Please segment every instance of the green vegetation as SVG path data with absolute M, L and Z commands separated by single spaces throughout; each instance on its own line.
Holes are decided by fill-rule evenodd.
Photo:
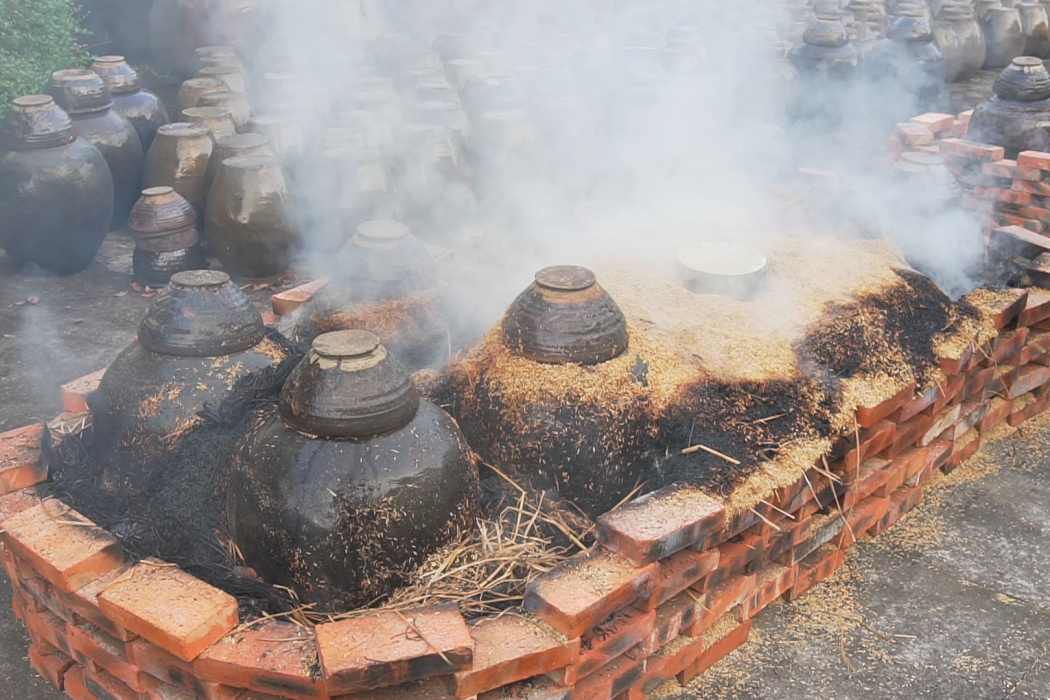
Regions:
M 5 114 L 12 99 L 22 94 L 40 92 L 52 71 L 62 68 L 84 66 L 90 57 L 79 41 L 84 32 L 75 0 L 0 0 L 0 118 Z

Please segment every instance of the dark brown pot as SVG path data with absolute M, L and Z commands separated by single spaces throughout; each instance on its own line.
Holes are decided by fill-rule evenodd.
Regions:
M 128 120 L 112 109 L 112 99 L 101 77 L 92 71 L 84 69 L 69 69 L 54 72 L 45 89 L 71 117 L 79 136 L 96 146 L 109 166 L 113 180 L 114 194 L 113 228 L 122 227 L 142 188 L 144 158 L 141 141 L 137 132 Z
M 192 271 L 175 274 L 170 285 L 156 297 L 140 327 L 138 340 L 121 353 L 110 366 L 91 402 L 97 460 L 103 465 L 103 485 L 111 491 L 146 489 L 155 475 L 165 470 L 173 441 L 199 421 L 198 413 L 208 404 L 214 406 L 221 402 L 235 383 L 249 373 L 269 366 L 286 356 L 280 346 L 265 337 L 261 316 L 225 273 L 214 271 Z
M 207 268 L 207 262 L 196 227 L 196 213 L 191 204 L 169 187 L 165 186 L 144 190 L 140 199 L 133 208 L 129 220 L 129 227 L 136 239 L 136 248 L 133 255 L 133 274 L 136 281 L 151 287 L 159 287 L 167 285 L 172 275 L 179 272 Z
M 428 556 L 472 524 L 478 496 L 478 475 L 469 447 L 453 420 L 433 404 L 419 400 L 408 373 L 389 356 L 372 333 L 349 333 L 318 337 L 313 350 L 294 371 L 282 390 L 279 409 L 260 412 L 234 454 L 227 513 L 233 537 L 248 563 L 269 582 L 292 587 L 302 600 L 328 607 L 362 604 L 392 591 Z M 369 434 L 369 425 L 382 432 Z M 304 427 L 316 430 L 314 438 Z
M 198 227 L 204 218 L 206 194 L 204 190 L 204 180 L 209 160 L 213 151 L 213 142 L 207 127 L 198 123 L 176 122 L 159 128 L 155 139 L 146 159 L 144 178 L 144 185 L 148 188 L 160 186 L 170 186 L 193 206 L 198 216 Z
M 78 272 L 89 266 L 110 228 L 113 210 L 113 180 L 106 162 L 97 148 L 86 140 L 78 137 L 71 119 L 48 95 L 30 95 L 14 99 L 0 130 L 0 237 L 0 245 L 16 263 L 32 262 L 63 275 Z
M 138 133 L 144 154 L 148 152 L 158 128 L 169 122 L 169 117 L 163 104 L 158 97 L 151 92 L 142 88 L 137 74 L 126 62 L 122 56 L 103 56 L 95 59 L 91 67 L 93 71 L 100 75 L 110 91 L 113 101 L 113 108 L 130 122 Z
M 274 155 L 270 147 L 268 138 L 264 134 L 247 133 L 224 137 L 218 141 L 209 161 L 204 181 L 204 189 L 205 193 L 209 192 L 220 167 L 225 159 L 238 156 L 261 155 Z
M 624 315 L 614 300 L 597 282 L 593 273 L 585 268 L 573 266 L 557 266 L 543 269 L 536 274 L 536 281 L 513 301 L 502 321 L 503 342 L 518 354 L 534 361 L 553 364 L 597 364 L 619 356 L 628 348 L 628 337 Z
M 283 274 L 288 268 L 294 255 L 301 249 L 301 238 L 291 210 L 291 198 L 286 177 L 275 156 L 240 156 L 223 161 L 208 198 L 205 228 L 205 236 L 209 250 L 231 274 L 250 279 L 267 279 Z
M 238 93 L 230 91 L 221 91 L 202 95 L 198 103 L 198 107 L 213 107 L 223 109 L 230 113 L 235 128 L 238 133 L 244 132 L 251 116 L 251 109 L 246 97 L 243 93 Z
M 199 106 L 182 111 L 182 119 L 187 122 L 204 124 L 208 129 L 214 142 L 236 134 L 236 130 L 232 115 L 229 110 L 223 108 Z
M 967 139 L 1005 147 L 1007 158 L 1016 158 L 1019 152 L 1027 150 L 1044 151 L 1050 149 L 1050 75 L 1039 58 L 1022 56 L 1014 59 L 1011 65 L 1004 69 L 993 85 L 995 95 L 976 107 L 968 128 Z
M 184 110 L 198 106 L 198 102 L 203 95 L 215 92 L 225 92 L 230 90 L 223 81 L 212 78 L 193 78 L 183 82 L 176 99 L 176 115 L 181 115 Z

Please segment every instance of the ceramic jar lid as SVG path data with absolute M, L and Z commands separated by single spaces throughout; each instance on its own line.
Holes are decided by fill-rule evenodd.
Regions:
M 68 114 L 59 107 L 51 96 L 37 94 L 20 96 L 13 100 L 0 130 L 0 147 L 6 150 L 17 151 L 53 148 L 71 143 L 77 139 L 76 130 Z
M 357 330 L 345 330 L 322 334 L 313 341 L 311 351 L 291 373 L 282 389 L 279 401 L 280 416 L 287 425 L 308 434 L 331 438 L 364 438 L 393 431 L 405 426 L 414 418 L 419 407 L 420 398 L 410 375 L 401 363 L 389 353 L 374 333 Z
M 167 288 L 160 293 L 151 305 L 139 328 L 138 340 L 146 349 L 160 354 L 181 356 L 204 357 L 227 355 L 253 348 L 265 337 L 265 329 L 261 315 L 225 272 L 210 270 L 194 270 L 173 274 Z
M 1020 56 L 1013 59 L 1010 65 L 1005 68 L 995 80 L 993 84 L 993 90 L 998 97 L 1007 100 L 1030 102 L 1038 101 L 1050 98 L 1050 75 L 1040 58 L 1030 56 Z
M 111 95 L 102 78 L 92 70 L 84 69 L 65 69 L 53 72 L 45 89 L 65 111 L 71 115 L 92 113 L 109 109 L 112 105 Z
M 825 13 L 821 12 L 807 27 L 803 36 L 803 41 L 807 44 L 816 46 L 833 47 L 843 46 L 849 42 L 849 38 L 847 30 L 839 15 L 834 13 Z
M 553 266 L 536 272 L 535 281 L 511 303 L 502 322 L 503 343 L 518 354 L 534 361 L 551 364 L 598 364 L 620 356 L 628 347 L 628 336 L 625 317 L 615 301 L 598 283 L 593 272 L 586 268 L 575 266 Z

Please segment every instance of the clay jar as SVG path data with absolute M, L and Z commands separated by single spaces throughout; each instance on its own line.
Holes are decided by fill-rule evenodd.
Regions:
M 168 115 L 163 104 L 156 95 L 142 88 L 137 74 L 126 62 L 122 56 L 103 56 L 95 59 L 90 68 L 102 78 L 110 92 L 113 102 L 113 109 L 126 118 L 138 133 L 144 154 L 148 152 L 158 128 L 169 122 Z
M 276 115 L 260 115 L 250 119 L 248 126 L 248 132 L 264 134 L 269 140 L 272 149 L 282 165 L 293 173 L 300 161 L 305 147 L 305 137 L 301 128 L 291 120 L 285 117 Z
M 246 97 L 243 93 L 238 93 L 230 91 L 221 91 L 202 95 L 198 103 L 198 107 L 213 107 L 223 109 L 230 113 L 235 128 L 238 133 L 245 132 L 251 114 L 251 110 Z
M 1026 40 L 1025 46 L 1023 50 L 1023 55 L 1045 58 L 1050 50 L 1050 17 L 1045 6 L 1036 2 L 1031 3 L 1020 3 L 1017 7 L 1020 14 Z
M 1039 58 L 1022 56 L 1014 59 L 1010 65 L 998 76 L 993 84 L 995 95 L 976 107 L 969 125 L 967 138 L 974 141 L 1003 146 L 1006 151 L 1006 158 L 1016 158 L 1019 151 L 1030 150 L 1045 151 L 1050 149 L 1050 75 Z
M 136 282 L 153 287 L 161 287 L 168 284 L 172 275 L 182 271 L 204 269 L 208 266 L 204 251 L 199 242 L 199 236 L 196 226 L 196 213 L 191 204 L 169 187 L 163 186 L 144 190 L 140 199 L 133 208 L 129 217 L 129 228 L 137 241 L 133 256 L 133 274 Z
M 196 77 L 203 78 L 208 78 L 221 80 L 227 86 L 230 91 L 238 92 L 242 94 L 246 92 L 246 84 L 241 67 L 237 64 L 229 63 L 225 63 L 220 65 L 205 66 L 199 69 Z
M 472 524 L 477 502 L 478 476 L 472 454 L 456 423 L 435 405 L 420 399 L 405 368 L 381 345 L 376 335 L 360 331 L 345 331 L 320 335 L 304 360 L 293 370 L 281 392 L 278 406 L 260 410 L 233 457 L 227 512 L 232 536 L 249 565 L 268 582 L 291 587 L 302 600 L 330 610 L 367 603 L 403 584 L 413 568 Z
M 95 457 L 103 468 L 103 486 L 113 492 L 142 490 L 163 472 L 178 436 L 198 423 L 197 413 L 207 404 L 216 407 L 240 379 L 284 359 L 282 347 L 266 337 L 261 315 L 223 271 L 197 270 L 177 273 L 150 306 L 140 326 L 137 340 L 124 350 L 109 367 L 90 403 L 94 428 Z
M 599 284 L 591 271 L 578 266 L 556 266 L 543 269 L 536 274 L 534 283 L 515 299 L 508 310 L 502 324 L 502 334 L 505 345 L 524 357 L 537 362 L 556 364 L 598 364 L 617 357 L 627 349 L 628 337 L 624 315 L 616 303 Z
M 79 138 L 70 117 L 48 95 L 29 95 L 16 98 L 12 103 L 0 131 L 0 238 L 0 245 L 17 264 L 32 262 L 60 274 L 71 274 L 85 269 L 98 251 L 110 227 L 114 202 L 112 176 L 100 151 L 86 139 Z
M 222 162 L 208 198 L 205 222 L 205 236 L 209 250 L 232 275 L 249 279 L 271 279 L 284 273 L 301 246 L 300 234 L 294 222 L 287 179 L 275 156 L 256 155 L 230 158 Z
M 144 182 L 145 187 L 169 186 L 193 205 L 198 217 L 198 226 L 204 220 L 206 195 L 204 181 L 209 161 L 213 151 L 213 143 L 208 127 L 198 123 L 177 122 L 160 127 L 146 159 Z
M 983 65 L 983 69 L 997 69 L 1008 65 L 1012 59 L 1022 54 L 1027 41 L 1019 12 L 1016 8 L 992 8 L 987 10 L 981 24 L 987 44 L 987 52 L 985 61 Z
M 215 107 L 195 107 L 182 111 L 182 119 L 187 122 L 203 124 L 207 127 L 214 143 L 220 139 L 237 134 L 231 113 L 226 109 Z
M 943 9 L 941 19 L 933 24 L 934 40 L 944 60 L 946 83 L 966 79 L 973 76 L 982 66 L 986 57 L 986 47 L 984 36 L 976 19 L 973 8 L 967 5 L 947 5 Z
M 203 95 L 215 92 L 226 92 L 230 90 L 223 81 L 212 78 L 193 78 L 183 82 L 176 99 L 176 114 L 181 115 L 184 110 L 198 106 L 198 102 Z
M 866 72 L 876 79 L 891 80 L 897 88 L 914 97 L 919 108 L 929 110 L 939 107 L 943 101 L 945 78 L 944 59 L 934 43 L 930 23 L 923 19 L 908 17 L 898 17 L 887 31 L 887 38 L 879 42 L 868 58 L 865 67 Z
M 397 221 L 378 220 L 362 223 L 355 234 L 343 247 L 330 274 L 330 282 L 317 293 L 304 309 L 298 332 L 301 338 L 309 340 L 321 333 L 345 329 L 369 330 L 378 334 L 388 348 L 412 370 L 423 368 L 446 356 L 443 344 L 446 340 L 447 324 L 436 293 L 434 262 L 425 245 L 411 234 L 407 226 Z
M 229 158 L 237 156 L 260 155 L 273 155 L 269 145 L 269 141 L 266 135 L 249 133 L 247 134 L 237 134 L 219 139 L 209 161 L 204 180 L 204 192 L 209 193 L 223 161 Z
M 859 60 L 856 48 L 850 43 L 847 31 L 839 16 L 834 14 L 819 14 L 807 28 L 803 38 L 803 42 L 795 46 L 788 54 L 788 58 L 797 69 L 802 79 L 829 78 L 842 79 L 850 77 L 856 70 Z
M 129 121 L 114 110 L 111 96 L 100 76 L 87 69 L 70 69 L 53 72 L 46 90 L 72 118 L 78 135 L 96 146 L 109 166 L 113 180 L 114 193 L 113 228 L 124 227 L 128 214 L 140 194 L 143 175 L 143 157 L 142 144 L 136 131 Z
M 220 45 L 197 47 L 194 51 L 189 70 L 190 73 L 195 75 L 201 68 L 210 65 L 216 65 L 217 62 L 236 62 L 238 59 L 235 47 Z

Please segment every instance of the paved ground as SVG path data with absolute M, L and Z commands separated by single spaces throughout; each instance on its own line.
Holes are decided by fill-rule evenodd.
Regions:
M 772 606 L 757 620 L 749 643 L 686 690 L 667 689 L 673 698 L 847 699 L 852 698 L 1050 698 L 1050 514 L 1050 450 L 1045 443 L 1050 417 L 1032 423 L 1019 433 L 988 444 L 976 462 L 930 488 L 922 506 L 877 541 L 859 543 L 839 573 L 797 604 Z M 84 273 L 63 279 L 9 270 L 0 255 L 0 431 L 59 413 L 58 385 L 108 364 L 132 339 L 148 301 L 130 288 L 131 242 L 112 234 L 94 264 Z M 24 656 L 29 642 L 6 602 L 0 606 L 0 698 L 59 699 L 35 674 Z M 966 109 L 987 93 L 990 75 L 952 90 L 955 110 Z M 7 600 L 7 583 L 0 571 L 0 599 Z M 255 300 L 265 309 L 266 293 L 255 294 Z

